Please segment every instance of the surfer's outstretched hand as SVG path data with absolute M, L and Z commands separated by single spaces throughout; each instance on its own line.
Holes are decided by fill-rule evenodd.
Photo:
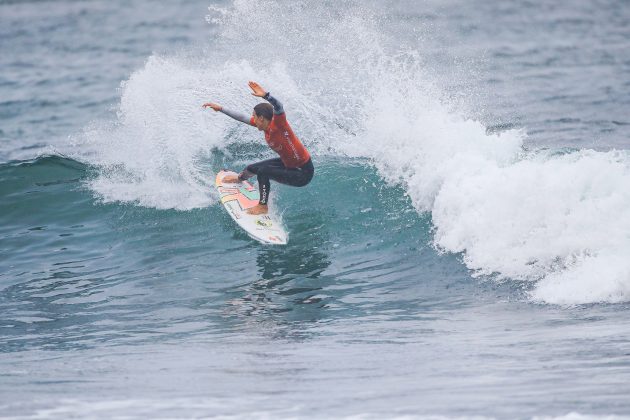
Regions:
M 222 110 L 222 106 L 218 104 L 210 102 L 203 104 L 202 106 L 204 109 L 208 108 L 212 108 L 213 110 L 217 112 Z
M 252 90 L 252 94 L 253 96 L 262 97 L 266 94 L 266 91 L 257 83 L 253 81 L 249 81 L 248 84 L 249 86 Z

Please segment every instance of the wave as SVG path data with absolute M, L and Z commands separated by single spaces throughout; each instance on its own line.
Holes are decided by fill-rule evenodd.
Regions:
M 11 161 L 0 164 L 0 181 L 3 185 L 2 193 L 6 197 L 16 192 L 21 190 L 26 186 L 44 186 L 78 181 L 84 177 L 87 171 L 88 167 L 84 164 L 76 160 L 63 155 L 55 154 L 41 155 L 33 159 L 20 161 Z
M 223 166 L 237 167 L 266 153 L 258 132 L 199 106 L 209 100 L 247 112 L 258 102 L 247 93 L 246 81 L 257 80 L 284 101 L 290 122 L 318 160 L 327 156 L 351 158 L 375 166 L 386 183 L 403 186 L 418 212 L 430 212 L 434 225 L 434 246 L 443 252 L 459 253 L 474 275 L 534 284 L 530 294 L 534 301 L 562 304 L 629 301 L 630 295 L 630 237 L 630 217 L 625 209 L 630 205 L 628 154 L 624 151 L 597 152 L 590 150 L 563 151 L 525 150 L 526 134 L 517 128 L 492 133 L 447 92 L 438 78 L 439 69 L 431 66 L 421 52 L 390 41 L 377 14 L 349 1 L 335 8 L 303 2 L 281 4 L 271 1 L 250 2 L 237 0 L 227 7 L 211 6 L 208 22 L 218 28 L 218 37 L 200 48 L 173 56 L 154 55 L 122 85 L 116 122 L 95 124 L 71 139 L 75 158 L 100 168 L 97 176 L 87 184 L 104 201 L 132 202 L 147 207 L 185 209 L 207 206 L 216 200 L 209 187 L 215 171 Z

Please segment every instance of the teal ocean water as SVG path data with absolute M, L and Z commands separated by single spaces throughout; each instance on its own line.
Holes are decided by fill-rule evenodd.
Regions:
M 625 418 L 630 415 L 630 212 L 629 100 L 630 74 L 630 9 L 624 1 L 543 2 L 392 1 L 384 2 L 155 2 L 58 1 L 0 2 L 0 418 L 36 419 L 53 418 Z M 283 102 L 293 129 L 311 151 L 317 172 L 311 184 L 301 189 L 272 184 L 272 206 L 289 233 L 288 246 L 263 246 L 242 233 L 219 204 L 213 186 L 216 172 L 272 156 L 258 131 L 200 106 L 210 100 L 247 113 L 258 101 L 248 93 L 247 80 L 257 80 Z

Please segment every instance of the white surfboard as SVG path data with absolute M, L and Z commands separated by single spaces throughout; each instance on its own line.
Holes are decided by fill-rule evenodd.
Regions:
M 265 244 L 276 244 L 283 245 L 287 243 L 288 236 L 277 217 L 272 214 L 258 215 L 249 215 L 246 210 L 258 204 L 259 200 L 259 191 L 247 181 L 239 183 L 223 183 L 222 180 L 225 175 L 237 175 L 236 173 L 228 171 L 221 171 L 216 175 L 215 185 L 221 197 L 221 202 L 232 218 L 249 236 L 258 241 Z

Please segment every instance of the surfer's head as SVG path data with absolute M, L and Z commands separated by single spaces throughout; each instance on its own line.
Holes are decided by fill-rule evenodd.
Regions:
M 266 103 L 260 103 L 254 107 L 253 117 L 255 126 L 260 130 L 263 131 L 267 129 L 273 117 L 273 108 L 270 104 Z

